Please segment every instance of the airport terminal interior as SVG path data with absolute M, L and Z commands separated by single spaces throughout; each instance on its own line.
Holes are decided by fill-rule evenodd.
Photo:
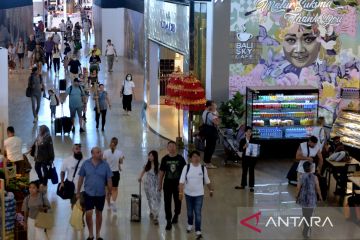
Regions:
M 208 240 L 273 239 L 360 239 L 360 0 L 332 1 L 195 0 L 0 0 L 0 239 L 39 240 L 72 240 L 95 239 L 118 240 L 204 239 Z

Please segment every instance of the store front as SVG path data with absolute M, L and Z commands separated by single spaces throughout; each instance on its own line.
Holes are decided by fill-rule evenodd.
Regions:
M 351 4 L 344 1 L 335 4 L 331 1 L 282 1 L 278 4 L 268 0 L 246 1 L 231 0 L 222 2 L 218 1 L 214 12 L 214 20 L 227 15 L 227 19 L 219 20 L 214 25 L 214 43 L 225 52 L 219 54 L 219 59 L 213 59 L 212 76 L 226 76 L 228 83 L 226 91 L 230 99 L 237 91 L 246 96 L 247 88 L 260 88 L 265 91 L 266 95 L 255 94 L 251 100 L 259 104 L 271 104 L 273 99 L 281 98 L 286 100 L 287 88 L 315 88 L 319 90 L 318 113 L 312 115 L 325 117 L 326 124 L 330 129 L 340 113 L 344 110 L 359 111 L 360 70 L 359 47 L 360 37 L 358 33 L 359 27 L 359 12 L 357 3 Z M 260 136 L 267 138 L 285 138 L 290 135 L 287 130 L 300 127 L 310 129 L 315 125 L 316 119 L 309 116 L 308 110 L 296 108 L 303 105 L 292 104 L 295 107 L 284 113 L 286 109 L 262 109 L 263 113 L 250 120 L 250 115 L 246 124 L 259 129 L 264 128 L 274 128 L 282 129 L 281 137 L 274 131 L 255 132 Z M 212 90 L 216 100 L 224 100 Z M 289 101 L 296 103 L 297 94 Z M 295 116 L 292 112 L 302 112 Z M 334 134 L 346 135 L 338 131 Z M 272 88 L 277 91 L 269 92 Z M 276 115 L 277 110 L 282 113 Z
M 149 0 L 145 2 L 145 57 L 145 77 L 144 100 L 148 107 L 154 107 L 165 108 L 165 103 L 166 89 L 169 79 L 169 75 L 173 74 L 192 73 L 205 85 L 206 79 L 206 74 L 207 22 L 207 15 L 206 15 L 208 4 L 201 1 L 187 3 L 184 1 L 175 1 L 169 2 Z M 189 111 L 181 111 L 181 135 L 184 139 L 185 143 L 191 138 L 191 126 L 189 126 Z

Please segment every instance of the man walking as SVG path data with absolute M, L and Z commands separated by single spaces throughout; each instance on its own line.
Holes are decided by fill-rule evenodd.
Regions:
M 164 200 L 166 220 L 167 221 L 166 230 L 171 230 L 172 224 L 176 224 L 178 221 L 178 216 L 181 211 L 181 202 L 179 198 L 179 182 L 181 175 L 183 169 L 186 164 L 185 159 L 181 155 L 177 154 L 177 149 L 175 141 L 170 141 L 167 146 L 168 154 L 162 159 L 160 167 L 159 180 L 159 191 L 164 190 Z M 172 218 L 172 211 L 171 206 L 172 198 L 173 198 L 175 206 L 174 216 Z
M 29 64 L 29 69 L 33 69 L 32 68 L 34 64 L 33 57 L 33 51 L 34 51 L 36 47 L 36 43 L 34 35 L 30 35 L 29 40 L 27 42 L 26 46 L 27 52 L 27 56 L 29 60 L 30 66 Z
M 52 52 L 54 48 L 54 43 L 50 36 L 45 43 L 44 50 L 45 50 L 45 54 L 47 67 L 48 70 L 51 69 L 52 63 Z
M 102 212 L 104 207 L 105 201 L 105 188 L 107 185 L 108 189 L 112 189 L 112 173 L 108 163 L 107 163 L 101 159 L 103 158 L 101 149 L 98 147 L 94 147 L 91 151 L 92 157 L 84 162 L 79 172 L 79 176 L 77 191 L 77 199 L 81 198 L 80 197 L 80 189 L 85 181 L 84 190 L 84 199 L 86 214 L 86 222 L 88 227 L 89 233 L 89 239 L 94 239 L 93 228 L 93 210 L 95 207 L 96 213 L 96 240 L 102 240 L 100 233 L 102 222 Z
M 113 70 L 112 70 L 115 57 L 117 57 L 116 49 L 115 48 L 113 44 L 112 44 L 110 39 L 108 39 L 107 42 L 107 44 L 105 52 L 105 56 L 107 57 L 108 69 L 109 72 L 113 72 Z
M 74 183 L 75 188 L 74 191 L 74 195 L 70 200 L 71 205 L 72 209 L 73 207 L 76 203 L 77 199 L 76 198 L 77 189 L 79 176 L 77 173 L 78 173 L 84 161 L 82 161 L 83 157 L 83 155 L 81 151 L 81 144 L 74 144 L 72 149 L 73 153 L 72 155 L 63 160 L 63 162 L 61 166 L 61 171 L 60 175 L 61 179 L 61 187 L 62 189 L 64 187 L 65 177 L 66 174 L 66 180 Z M 79 191 L 81 192 L 84 190 L 82 189 Z M 79 200 L 82 202 L 83 199 Z
M 24 167 L 24 158 L 22 152 L 22 141 L 19 137 L 15 136 L 15 132 L 14 127 L 10 126 L 7 129 L 7 134 L 8 138 L 4 140 L 4 155 L 7 163 L 15 164 L 17 172 L 23 172 L 27 170 L 28 169 L 23 169 Z
M 80 128 L 80 133 L 85 132 L 83 128 L 82 127 L 82 112 L 84 103 L 83 102 L 85 97 L 85 93 L 81 86 L 80 87 L 80 82 L 78 78 L 75 78 L 72 85 L 66 90 L 66 94 L 64 99 L 62 99 L 61 103 L 65 102 L 67 96 L 69 96 L 69 105 L 70 113 L 72 120 L 73 127 L 72 128 L 72 132 L 75 133 L 75 120 L 76 114 L 78 115 Z

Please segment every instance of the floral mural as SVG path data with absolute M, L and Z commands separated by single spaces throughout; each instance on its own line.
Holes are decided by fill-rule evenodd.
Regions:
M 309 86 L 320 87 L 320 115 L 326 116 L 328 123 L 332 123 L 334 116 L 342 107 L 355 108 L 359 103 L 352 101 L 341 101 L 340 96 L 341 88 L 360 88 L 360 45 L 360 28 L 359 21 L 360 1 L 355 0 L 341 1 L 287 0 L 232 0 L 230 22 L 230 30 L 234 38 L 234 42 L 230 44 L 232 53 L 232 63 L 229 68 L 230 73 L 229 78 L 230 97 L 238 91 L 244 95 L 247 86 Z M 248 41 L 255 42 L 262 47 L 259 51 L 254 51 Z

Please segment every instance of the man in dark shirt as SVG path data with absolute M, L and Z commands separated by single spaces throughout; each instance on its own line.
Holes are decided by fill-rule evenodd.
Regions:
M 52 52 L 54 48 L 54 43 L 50 36 L 47 41 L 46 40 L 44 48 L 45 52 L 45 55 L 46 59 L 47 69 L 51 69 L 52 63 L 51 65 L 52 61 Z
M 168 154 L 162 158 L 160 167 L 159 180 L 159 191 L 164 190 L 164 200 L 166 219 L 167 221 L 166 230 L 171 230 L 172 224 L 176 224 L 178 221 L 178 216 L 181 211 L 181 202 L 179 198 L 179 182 L 181 175 L 183 169 L 186 164 L 185 160 L 182 156 L 177 153 L 176 142 L 170 141 L 167 146 Z M 174 215 L 172 219 L 172 215 L 171 204 L 172 198 L 173 196 L 175 207 Z
M 70 68 L 70 77 L 73 81 L 76 77 L 77 79 L 79 75 L 79 73 L 82 73 L 81 65 L 80 61 L 75 57 L 77 56 L 73 56 L 68 65 Z
M 30 35 L 29 40 L 27 42 L 26 46 L 27 50 L 27 54 L 30 61 L 30 64 L 29 69 L 33 69 L 32 68 L 34 64 L 33 59 L 33 51 L 34 51 L 36 46 L 36 42 L 34 36 L 35 35 Z

